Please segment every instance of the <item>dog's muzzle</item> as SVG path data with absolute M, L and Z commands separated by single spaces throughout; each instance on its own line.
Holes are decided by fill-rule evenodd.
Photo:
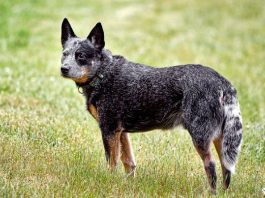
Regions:
M 63 76 L 67 76 L 69 72 L 70 67 L 67 65 L 63 65 L 61 68 L 61 72 Z

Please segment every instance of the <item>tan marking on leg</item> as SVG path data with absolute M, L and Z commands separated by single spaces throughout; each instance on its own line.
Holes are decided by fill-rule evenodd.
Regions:
M 95 119 L 98 121 L 99 121 L 98 113 L 96 107 L 94 105 L 90 104 L 88 109 L 91 114 L 94 118 Z
M 217 179 L 215 169 L 215 164 L 211 154 L 209 146 L 208 147 L 207 149 L 202 149 L 198 147 L 195 144 L 195 147 L 202 160 L 204 164 L 205 171 L 207 176 L 209 185 L 210 185 L 211 191 L 212 194 L 216 194 L 216 181 Z
M 215 148 L 218 154 L 222 169 L 223 181 L 223 185 L 224 189 L 227 189 L 229 185 L 230 182 L 230 178 L 227 178 L 226 173 L 227 175 L 227 170 L 224 165 L 223 163 L 222 154 L 222 146 L 223 136 L 222 136 L 219 138 L 214 140 L 213 142 L 215 146 Z M 228 179 L 229 181 L 227 181 Z
M 122 133 L 121 136 L 120 140 L 121 142 L 121 151 L 122 149 L 121 159 L 125 169 L 125 172 L 130 176 L 135 176 L 135 171 L 136 165 L 134 157 L 133 149 L 131 143 L 128 133 Z
M 110 170 L 113 171 L 116 169 L 118 162 L 120 158 L 120 146 L 121 148 L 120 140 L 121 132 L 116 132 L 112 137 L 111 136 L 109 140 L 110 152 L 110 158 L 108 163 L 109 167 Z
M 222 165 L 222 156 L 221 152 L 222 146 L 222 139 L 224 138 L 220 137 L 222 138 L 215 139 L 213 142 L 215 146 L 215 148 L 219 157 L 221 163 Z

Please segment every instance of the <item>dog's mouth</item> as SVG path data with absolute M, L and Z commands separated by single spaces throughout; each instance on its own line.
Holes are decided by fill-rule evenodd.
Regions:
M 61 76 L 65 78 L 69 78 L 71 77 L 67 74 L 61 73 Z
M 64 72 L 63 71 L 60 73 L 62 77 L 71 79 L 75 79 L 76 77 L 77 76 L 72 76 L 74 75 L 69 72 L 70 71 Z M 79 76 L 78 75 L 78 77 L 79 77 Z
M 83 76 L 76 78 L 78 77 L 74 77 L 67 75 L 69 74 L 65 74 L 61 73 L 61 76 L 64 78 L 71 79 L 77 83 L 83 83 L 87 82 L 89 78 L 87 77 L 89 76 Z

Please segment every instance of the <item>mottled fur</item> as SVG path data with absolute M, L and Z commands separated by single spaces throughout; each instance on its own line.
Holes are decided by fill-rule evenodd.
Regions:
M 227 80 L 212 69 L 201 65 L 193 64 L 159 68 L 155 68 L 131 62 L 121 56 L 113 56 L 110 51 L 104 49 L 104 33 L 100 22 L 96 25 L 86 39 L 81 39 L 76 37 L 68 21 L 64 19 L 62 26 L 62 38 L 63 52 L 61 72 L 64 77 L 73 79 L 79 88 L 81 88 L 86 99 L 87 108 L 98 121 L 101 131 L 107 160 L 112 169 L 115 167 L 120 156 L 119 152 L 120 142 L 124 150 L 122 150 L 122 160 L 127 171 L 134 172 L 135 164 L 133 153 L 127 133 L 148 131 L 154 129 L 169 129 L 181 124 L 191 135 L 194 146 L 202 158 L 212 192 L 216 192 L 216 178 L 215 165 L 210 152 L 210 144 L 213 140 L 219 155 L 223 170 L 225 189 L 229 186 L 231 173 L 234 169 L 242 138 L 242 121 L 235 88 Z

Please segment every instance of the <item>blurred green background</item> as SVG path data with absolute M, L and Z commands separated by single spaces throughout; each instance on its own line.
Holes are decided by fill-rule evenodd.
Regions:
M 221 173 L 218 159 L 215 153 L 218 171 L 218 197 L 262 197 L 262 188 L 265 188 L 265 74 L 265 4 L 263 0 L 221 1 L 193 0 L 183 1 L 161 0 L 109 1 L 78 1 L 60 0 L 54 1 L 12 0 L 8 1 L 0 0 L 0 195 L 49 196 L 82 196 L 100 197 L 104 196 L 139 197 L 176 197 L 181 196 L 186 197 L 209 196 L 208 186 L 202 163 L 194 148 L 186 131 L 178 128 L 169 133 L 156 131 L 143 134 L 133 134 L 132 139 L 138 164 L 137 177 L 133 179 L 127 179 L 124 175 L 121 164 L 116 174 L 110 174 L 106 169 L 100 133 L 96 123 L 86 111 L 83 97 L 78 92 L 73 82 L 61 78 L 59 73 L 61 52 L 60 33 L 61 23 L 64 17 L 68 18 L 76 34 L 81 37 L 86 37 L 92 28 L 98 21 L 102 22 L 105 33 L 106 48 L 110 49 L 113 54 L 120 54 L 132 61 L 159 67 L 179 64 L 198 63 L 212 67 L 232 82 L 238 90 L 244 124 L 244 142 L 236 173 L 232 180 L 231 188 L 225 193 L 221 188 Z

